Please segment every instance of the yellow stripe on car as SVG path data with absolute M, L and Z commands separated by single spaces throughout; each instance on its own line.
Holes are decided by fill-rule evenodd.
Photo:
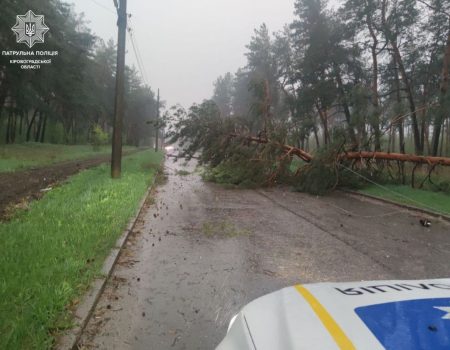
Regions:
M 302 296 L 307 302 L 323 324 L 341 350 L 357 350 L 353 344 L 333 318 L 314 296 L 302 285 L 296 285 L 295 288 Z

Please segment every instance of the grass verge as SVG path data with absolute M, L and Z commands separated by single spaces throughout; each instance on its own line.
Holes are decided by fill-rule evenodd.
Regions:
M 94 277 L 99 275 L 104 260 L 127 224 L 130 217 L 136 212 L 138 204 L 156 173 L 163 156 L 159 153 L 144 151 L 124 158 L 122 178 L 116 181 L 109 178 L 109 166 L 105 164 L 82 172 L 72 177 L 66 184 L 51 191 L 41 200 L 32 203 L 29 210 L 20 213 L 10 222 L 0 224 L 0 327 L 0 349 L 50 349 L 54 341 L 53 337 L 58 331 L 71 325 L 69 309 L 87 288 Z
M 98 151 L 94 151 L 93 147 L 89 145 L 63 145 L 34 143 L 23 143 L 25 144 L 0 145 L 0 172 L 9 172 L 38 166 L 42 166 L 64 161 L 75 159 L 81 159 L 110 154 L 110 146 L 102 146 Z M 125 150 L 134 148 L 128 146 L 123 149 Z
M 414 189 L 406 185 L 383 185 L 384 189 L 374 185 L 373 185 L 360 190 L 359 192 L 375 196 L 393 201 L 398 203 L 405 204 L 433 211 L 434 212 L 442 214 L 450 215 L 450 195 L 443 192 L 435 192 L 424 190 Z

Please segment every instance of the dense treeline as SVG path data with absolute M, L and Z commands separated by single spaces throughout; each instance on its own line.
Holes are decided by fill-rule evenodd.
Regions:
M 295 5 L 296 19 L 282 31 L 271 35 L 265 24 L 256 30 L 247 48 L 247 65 L 233 74 L 228 73 L 216 79 L 213 99 L 223 116 L 241 117 L 248 132 L 252 134 L 278 131 L 285 135 L 286 142 L 307 150 L 311 147 L 319 148 L 333 143 L 337 136 L 344 137 L 348 148 L 354 150 L 367 150 L 437 155 L 450 155 L 448 72 L 450 57 L 450 2 L 446 0 L 347 0 L 334 10 L 323 0 L 296 0 Z
M 0 47 L 4 50 L 28 50 L 24 44 L 18 44 L 11 28 L 15 23 L 17 14 L 24 14 L 30 9 L 38 15 L 45 14 L 45 23 L 51 29 L 45 34 L 45 44 L 36 44 L 31 50 L 59 51 L 59 55 L 52 58 L 52 64 L 42 65 L 40 70 L 30 70 L 20 69 L 20 65 L 9 63 L 10 56 L 0 56 L 0 143 L 11 143 L 23 141 L 66 143 L 81 143 L 90 142 L 97 132 L 111 133 L 114 108 L 116 49 L 113 41 L 104 42 L 93 34 L 86 25 L 83 16 L 74 12 L 73 6 L 58 0 L 18 0 L 9 2 L 0 12 Z M 151 135 L 151 126 L 145 122 L 155 116 L 156 103 L 154 94 L 151 89 L 143 84 L 134 68 L 126 67 L 126 107 L 124 125 L 124 141 L 129 144 L 138 145 Z

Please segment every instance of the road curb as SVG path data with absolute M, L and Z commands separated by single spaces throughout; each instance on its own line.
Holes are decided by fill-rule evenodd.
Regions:
M 389 204 L 393 205 L 413 211 L 419 212 L 424 214 L 450 222 L 450 216 L 444 214 L 438 213 L 428 210 L 410 205 L 405 204 L 396 202 L 391 200 L 380 197 L 359 192 L 351 190 L 342 190 L 343 189 L 339 190 L 341 191 L 348 194 L 371 199 Z
M 88 322 L 89 321 L 111 275 L 117 261 L 131 233 L 136 225 L 138 219 L 144 209 L 144 206 L 155 186 L 158 174 L 158 172 L 156 172 L 152 182 L 140 202 L 136 214 L 130 220 L 126 228 L 116 242 L 114 247 L 106 259 L 101 270 L 103 277 L 95 279 L 92 283 L 87 293 L 83 297 L 77 308 L 73 313 L 75 326 L 61 335 L 57 340 L 54 349 L 61 350 L 78 350 L 77 345 Z

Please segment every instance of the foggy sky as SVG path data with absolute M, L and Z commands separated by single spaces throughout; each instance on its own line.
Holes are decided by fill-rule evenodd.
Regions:
M 246 62 L 244 54 L 254 29 L 266 22 L 270 32 L 281 30 L 286 23 L 290 23 L 294 17 L 294 0 L 128 0 L 128 13 L 132 14 L 131 23 L 147 74 L 148 83 L 155 91 L 159 87 L 163 98 L 169 106 L 178 102 L 187 108 L 194 102 L 200 102 L 205 98 L 211 97 L 213 88 L 213 80 L 229 71 L 233 73 L 240 67 L 244 66 Z M 85 13 L 85 19 L 89 21 L 89 26 L 95 33 L 106 41 L 111 38 L 117 41 L 116 15 L 113 0 L 67 0 L 74 3 L 76 11 Z M 135 56 L 127 35 L 127 65 L 136 64 Z

